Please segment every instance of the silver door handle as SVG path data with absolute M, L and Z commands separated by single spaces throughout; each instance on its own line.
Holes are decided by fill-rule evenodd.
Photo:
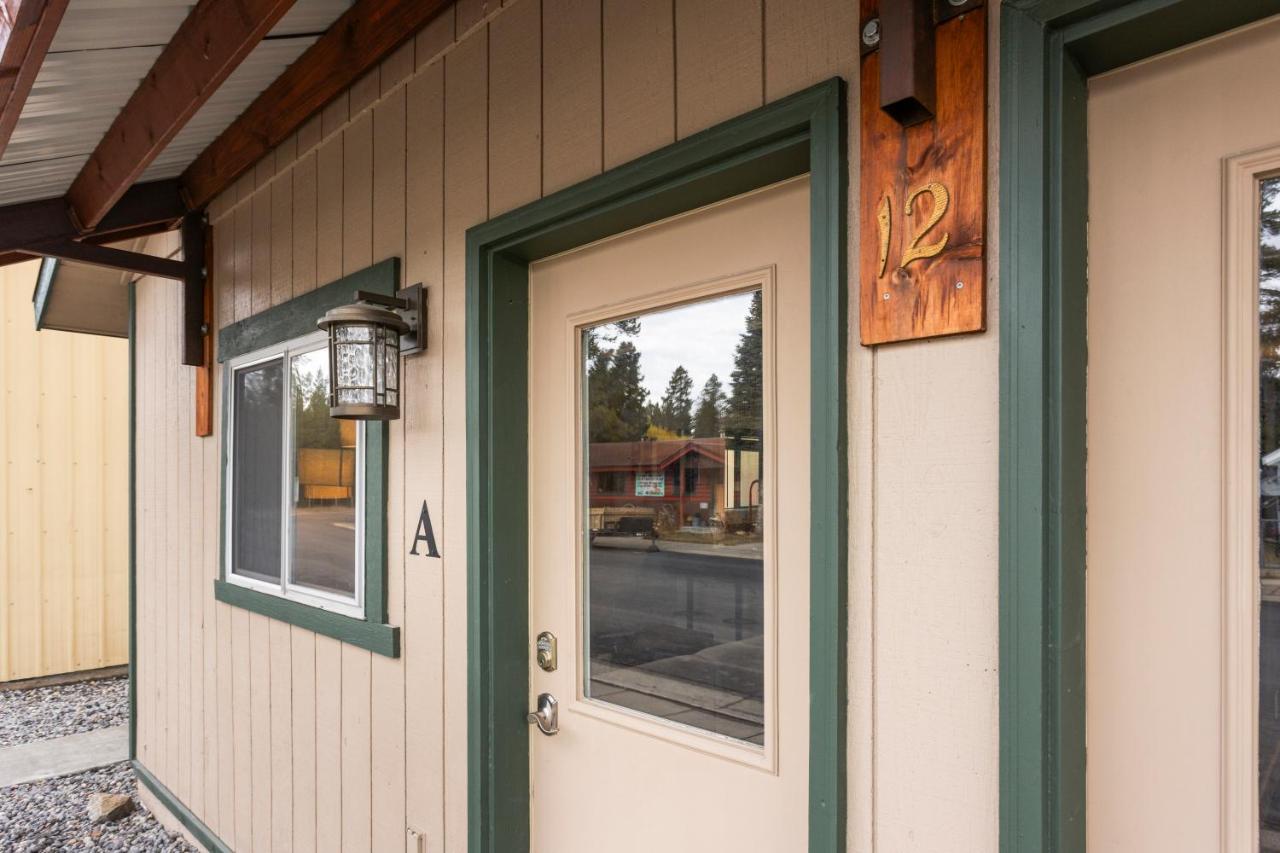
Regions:
M 543 693 L 538 696 L 536 711 L 527 714 L 526 719 L 528 723 L 535 724 L 544 735 L 552 736 L 558 733 L 558 703 L 554 696 L 549 693 Z

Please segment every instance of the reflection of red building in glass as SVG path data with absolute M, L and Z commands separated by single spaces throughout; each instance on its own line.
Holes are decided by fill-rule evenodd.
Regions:
M 591 530 L 624 533 L 645 533 L 687 528 L 744 528 L 754 523 L 753 511 L 760 503 L 759 453 L 751 442 L 752 449 L 742 449 L 743 442 L 722 438 L 592 443 L 589 448 Z

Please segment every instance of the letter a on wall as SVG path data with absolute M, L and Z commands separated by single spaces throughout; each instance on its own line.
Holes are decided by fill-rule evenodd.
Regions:
M 427 503 L 424 499 L 410 552 L 411 555 L 419 555 L 419 545 L 425 543 L 427 551 L 423 556 L 436 557 L 440 556 L 437 548 Z

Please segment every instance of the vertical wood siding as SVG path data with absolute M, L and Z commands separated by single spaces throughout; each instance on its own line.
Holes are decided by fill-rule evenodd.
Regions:
M 424 837 L 426 851 L 466 851 L 466 673 L 464 233 L 472 225 L 835 74 L 857 81 L 857 4 L 844 0 L 513 0 L 460 0 L 213 202 L 215 309 L 220 326 L 239 320 L 387 257 L 400 255 L 406 283 L 423 281 L 429 290 L 428 352 L 405 361 L 403 418 L 391 424 L 388 597 L 390 621 L 401 627 L 402 657 L 391 660 L 212 600 L 218 557 L 219 439 L 192 437 L 190 371 L 178 365 L 179 293 L 172 283 L 143 279 L 138 290 L 139 743 L 142 761 L 230 846 L 238 850 L 409 850 L 409 829 Z M 850 345 L 850 850 L 995 850 L 998 797 L 996 531 L 997 339 L 988 334 L 870 351 Z M 424 499 L 434 523 L 441 558 L 406 555 Z M 856 217 L 851 209 L 850 257 L 856 257 Z
M 31 297 L 39 264 L 27 263 L 0 269 L 0 530 L 0 682 L 124 664 L 128 658 L 128 342 L 120 339 L 52 331 L 36 332 Z

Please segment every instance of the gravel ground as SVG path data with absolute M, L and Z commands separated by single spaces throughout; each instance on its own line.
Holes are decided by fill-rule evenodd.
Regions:
M 81 773 L 0 789 L 0 850 L 16 853 L 71 850 L 127 851 L 131 853 L 197 851 L 179 836 L 169 834 L 137 800 L 135 779 L 127 762 Z M 91 825 L 87 809 L 90 795 L 98 792 L 127 794 L 134 797 L 138 810 L 117 822 Z
M 128 678 L 120 677 L 55 686 L 0 692 L 0 747 L 4 747 L 126 724 L 128 720 Z

